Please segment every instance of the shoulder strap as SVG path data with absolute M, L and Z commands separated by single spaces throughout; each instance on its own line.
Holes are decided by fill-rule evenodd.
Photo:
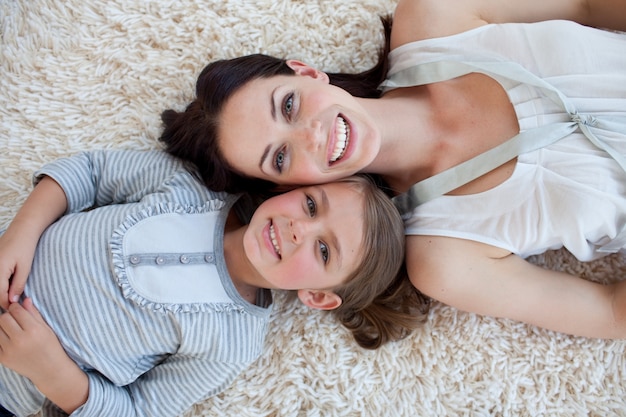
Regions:
M 483 175 L 514 158 L 520 154 L 542 148 L 559 140 L 576 129 L 576 124 L 564 122 L 557 125 L 551 125 L 523 132 L 503 143 L 473 158 L 433 176 L 414 184 L 411 188 L 404 193 L 392 198 L 394 203 L 401 213 L 407 213 L 411 211 L 417 206 L 447 193 Z
M 437 61 L 415 65 L 393 74 L 380 86 L 384 91 L 394 88 L 427 84 L 447 80 L 473 72 L 483 73 L 492 76 L 496 75 L 540 88 L 546 96 L 564 108 L 571 115 L 571 121 L 548 125 L 522 132 L 509 140 L 476 157 L 415 184 L 405 193 L 392 199 L 402 214 L 410 212 L 418 205 L 445 194 L 485 174 L 521 154 L 542 148 L 556 142 L 580 128 L 593 144 L 607 152 L 626 170 L 626 159 L 613 148 L 595 136 L 591 129 L 600 123 L 592 116 L 579 115 L 575 108 L 563 94 L 551 85 L 528 71 L 520 65 L 514 62 L 497 61 L 493 62 L 471 62 Z M 625 133 L 626 120 L 602 120 L 604 128 L 608 128 Z

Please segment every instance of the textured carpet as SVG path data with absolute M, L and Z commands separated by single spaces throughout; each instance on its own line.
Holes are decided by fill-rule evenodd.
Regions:
M 209 60 L 257 52 L 301 59 L 327 70 L 357 71 L 369 67 L 374 61 L 373 53 L 383 41 L 377 15 L 393 11 L 395 0 L 296 1 L 170 0 L 0 0 L 0 226 L 6 225 L 30 191 L 30 174 L 45 162 L 86 149 L 107 148 L 145 149 L 157 147 L 161 110 L 172 106 L 181 109 L 192 96 L 196 75 Z M 358 349 L 347 333 L 327 315 L 310 311 L 278 294 L 276 311 L 264 354 L 222 394 L 194 406 L 184 416 L 408 416 L 626 416 L 624 342 L 574 338 L 509 321 L 478 317 L 436 303 L 424 328 L 402 341 L 373 352 Z M 579 264 L 562 250 L 536 258 L 532 261 L 597 280 L 621 279 L 626 269 L 621 257 L 614 256 L 589 264 Z

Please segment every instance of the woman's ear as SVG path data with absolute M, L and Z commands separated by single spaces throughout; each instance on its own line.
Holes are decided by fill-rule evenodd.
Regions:
M 289 67 L 298 75 L 308 76 L 322 81 L 329 84 L 329 79 L 328 75 L 324 72 L 316 69 L 300 61 L 296 60 L 287 60 L 286 62 Z
M 341 305 L 342 299 L 338 295 L 331 291 L 323 290 L 298 290 L 298 297 L 302 303 L 311 308 L 323 310 L 330 310 L 335 309 Z

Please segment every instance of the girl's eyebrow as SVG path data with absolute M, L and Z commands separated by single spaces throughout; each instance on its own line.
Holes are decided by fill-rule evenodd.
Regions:
M 336 265 L 337 270 L 341 270 L 342 260 L 342 253 L 340 243 L 334 231 L 331 231 L 330 236 L 330 246 L 334 248 L 336 259 L 337 267 Z M 324 209 L 325 213 L 330 214 L 330 203 L 326 193 L 323 188 L 320 188 L 320 197 L 323 210 Z

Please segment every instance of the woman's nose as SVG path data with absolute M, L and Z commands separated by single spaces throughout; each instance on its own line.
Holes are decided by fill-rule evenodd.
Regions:
M 309 126 L 304 127 L 302 131 L 302 138 L 305 144 L 306 150 L 310 152 L 316 151 L 323 145 L 324 141 L 321 127 L 321 122 L 316 120 L 312 122 Z

